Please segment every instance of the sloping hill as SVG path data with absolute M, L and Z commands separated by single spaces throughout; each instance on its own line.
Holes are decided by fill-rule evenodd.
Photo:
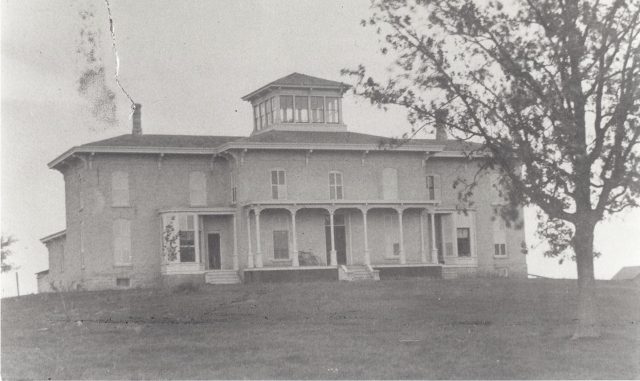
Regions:
M 604 336 L 599 340 L 568 341 L 572 331 L 575 283 L 571 281 L 487 279 L 435 280 L 414 279 L 365 283 L 321 283 L 212 286 L 186 292 L 163 290 L 140 290 L 39 295 L 2 300 L 2 378 L 7 379 L 22 378 L 83 379 L 157 379 L 320 378 L 324 379 L 419 378 L 511 379 L 516 378 L 640 378 L 640 294 L 639 289 L 602 281 L 598 290 Z

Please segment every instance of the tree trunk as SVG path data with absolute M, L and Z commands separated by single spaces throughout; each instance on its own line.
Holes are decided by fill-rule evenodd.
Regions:
M 591 222 L 589 218 L 583 218 L 576 226 L 575 235 L 573 245 L 576 257 L 578 280 L 578 296 L 577 325 L 572 339 L 600 337 L 600 328 L 598 323 L 597 312 L 596 289 L 594 273 L 593 250 L 593 245 L 595 225 Z

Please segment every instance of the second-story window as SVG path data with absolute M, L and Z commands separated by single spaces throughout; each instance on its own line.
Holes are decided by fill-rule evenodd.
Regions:
M 117 207 L 127 207 L 130 205 L 129 194 L 129 188 L 128 173 L 121 171 L 116 171 L 112 173 L 112 206 Z
M 344 194 L 343 193 L 343 182 L 342 173 L 337 171 L 333 171 L 329 173 L 329 182 L 330 200 L 336 200 L 343 199 Z
M 277 200 L 278 199 L 287 199 L 287 191 L 285 175 L 285 171 L 282 169 L 275 169 L 271 171 L 271 178 L 272 198 Z
M 308 111 L 309 103 L 309 97 L 305 96 L 295 96 L 295 121 L 300 123 L 304 123 L 309 122 L 309 115 Z
M 440 200 L 440 176 L 436 174 L 430 174 L 426 176 L 426 193 L 428 201 L 436 201 Z
M 339 123 L 339 98 L 335 97 L 326 97 L 326 115 L 327 123 Z
M 311 122 L 316 123 L 324 123 L 324 98 L 317 96 L 310 97 L 310 102 Z
M 191 172 L 189 176 L 189 197 L 191 206 L 204 206 L 207 204 L 206 185 L 206 176 L 204 172 Z
M 293 96 L 287 95 L 280 95 L 280 118 L 281 122 L 286 123 L 290 123 L 294 122 L 293 98 Z
M 398 176 L 397 169 L 393 168 L 383 168 L 383 200 L 398 200 Z
M 260 130 L 261 128 L 259 120 L 259 109 L 258 105 L 255 105 L 254 108 L 254 126 L 256 130 Z

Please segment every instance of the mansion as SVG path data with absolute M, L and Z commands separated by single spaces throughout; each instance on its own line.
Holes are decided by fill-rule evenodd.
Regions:
M 398 144 L 387 138 L 349 131 L 343 119 L 342 96 L 348 88 L 347 84 L 294 73 L 270 83 L 243 97 L 253 107 L 253 133 L 249 136 L 143 135 L 140 104 L 135 107 L 132 133 L 71 148 L 48 164 L 65 177 L 66 229 L 41 239 L 49 251 L 49 269 L 38 276 L 43 290 L 106 289 L 171 285 L 185 282 L 218 284 L 248 282 L 381 279 L 408 276 L 455 278 L 462 275 L 527 276 L 525 257 L 521 252 L 525 230 L 507 225 L 497 213 L 502 204 L 497 187 L 497 173 L 483 172 L 478 176 L 472 206 L 462 212 L 454 183 L 458 179 L 473 179 L 483 158 L 474 144 L 446 139 L 446 132 L 439 133 L 436 139 L 414 139 Z

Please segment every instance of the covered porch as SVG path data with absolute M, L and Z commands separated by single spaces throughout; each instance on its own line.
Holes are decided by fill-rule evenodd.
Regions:
M 386 273 L 398 272 L 398 268 L 413 268 L 409 272 L 422 271 L 415 268 L 439 267 L 458 260 L 453 258 L 458 249 L 454 237 L 460 233 L 456 228 L 455 209 L 442 207 L 433 201 L 359 201 L 347 200 L 323 201 L 297 201 L 272 200 L 263 202 L 252 202 L 244 205 L 243 221 L 246 228 L 246 271 L 267 271 L 321 268 L 336 268 L 340 266 L 365 266 L 371 269 L 392 269 Z M 475 237 L 471 236 L 473 219 L 468 219 L 461 243 L 468 242 L 467 247 L 461 247 L 469 262 L 475 262 Z
M 161 271 L 163 275 L 204 275 L 208 280 L 223 276 L 227 282 L 235 272 L 236 276 L 240 267 L 238 257 L 238 231 L 237 210 L 233 208 L 176 208 L 159 211 L 162 221 L 162 256 Z

